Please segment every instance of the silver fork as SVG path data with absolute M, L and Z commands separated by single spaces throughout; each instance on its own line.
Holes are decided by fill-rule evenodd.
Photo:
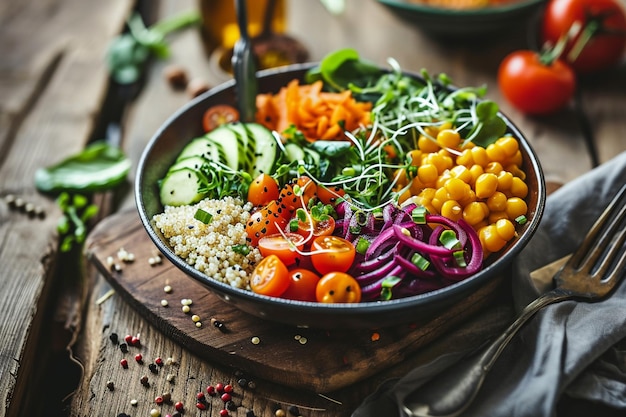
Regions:
M 528 305 L 514 322 L 481 354 L 452 368 L 430 381 L 413 393 L 403 406 L 407 415 L 419 417 L 449 417 L 458 416 L 472 403 L 486 376 L 504 349 L 517 332 L 534 314 L 547 305 L 570 299 L 592 302 L 601 300 L 609 294 L 626 273 L 626 228 L 622 224 L 626 215 L 626 185 L 624 185 L 588 232 L 583 242 L 554 277 L 555 288 L 539 297 Z

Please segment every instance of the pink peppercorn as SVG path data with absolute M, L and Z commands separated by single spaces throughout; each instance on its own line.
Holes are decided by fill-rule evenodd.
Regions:
M 155 403 L 159 405 L 162 405 L 164 402 L 164 400 L 162 396 L 157 396 L 155 399 Z
M 196 395 L 196 398 L 199 400 L 204 400 L 205 398 L 205 397 L 204 393 L 200 392 L 199 391 Z
M 217 383 L 215 386 L 215 390 L 220 394 L 224 392 L 224 385 L 221 383 Z
M 155 363 L 159 366 L 163 366 L 164 362 L 163 361 L 160 357 L 158 357 L 155 359 Z
M 206 410 L 206 406 L 205 403 L 201 402 L 197 402 L 196 405 L 197 408 L 201 410 Z
M 143 358 L 141 354 L 136 354 L 135 357 L 136 362 L 141 363 L 143 360 Z
M 140 340 L 137 336 L 131 338 L 131 344 L 134 346 L 139 346 L 141 345 Z
M 223 393 L 220 398 L 225 403 L 231 400 L 232 398 L 231 394 L 227 393 Z
M 121 359 L 120 361 L 120 365 L 125 369 L 129 368 L 128 367 L 128 363 L 127 359 Z
M 224 409 L 221 409 L 219 413 L 220 417 L 229 417 L 229 413 L 228 410 Z
M 126 335 L 124 338 L 125 342 L 129 345 L 132 345 L 132 342 L 133 336 L 129 335 Z
M 230 384 L 228 384 L 224 386 L 224 392 L 228 393 L 232 393 L 233 391 L 233 386 Z
M 210 395 L 215 395 L 215 393 L 216 391 L 214 386 L 210 385 L 206 387 L 206 392 Z
M 183 403 L 179 401 L 175 403 L 175 408 L 178 412 L 182 412 L 184 408 Z

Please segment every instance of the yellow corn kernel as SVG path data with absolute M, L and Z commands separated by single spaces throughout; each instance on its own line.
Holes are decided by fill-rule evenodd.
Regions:
M 452 155 L 447 150 L 443 149 L 441 149 L 441 150 L 436 153 L 441 157 L 442 165 L 445 171 L 445 169 L 451 169 L 454 165 L 455 167 L 455 161 Z
M 421 192 L 425 187 L 425 186 L 419 178 L 420 177 L 414 177 L 411 182 L 409 189 L 412 195 L 417 195 L 421 193 Z
M 484 173 L 484 171 L 483 167 L 477 164 L 473 164 L 469 169 L 470 173 L 472 176 L 472 184 L 475 184 L 476 180 L 480 175 Z
M 511 240 L 516 234 L 515 225 L 508 219 L 503 218 L 498 220 L 495 224 L 496 230 L 499 236 L 503 239 L 507 241 Z
M 500 172 L 497 177 L 498 181 L 498 185 L 497 187 L 498 191 L 505 191 L 510 190 L 512 184 L 513 176 L 510 172 L 506 171 L 500 171 Z
M 496 161 L 493 161 L 488 163 L 485 167 L 485 172 L 490 172 L 496 174 L 498 174 L 503 171 L 503 168 L 502 164 Z
M 435 185 L 436 188 L 440 188 L 444 187 L 447 181 L 452 178 L 449 171 L 444 171 L 437 179 Z
M 430 202 L 435 196 L 436 189 L 435 189 L 431 187 L 426 187 L 420 192 L 418 196 L 424 201 Z
M 482 199 L 488 198 L 495 193 L 498 187 L 499 183 L 498 178 L 495 174 L 491 173 L 482 173 L 476 180 L 475 187 L 475 191 L 477 198 Z
M 450 148 L 455 149 L 459 146 L 461 139 L 460 134 L 456 131 L 452 129 L 444 129 L 439 131 L 437 135 L 437 143 L 443 148 Z
M 495 225 L 491 224 L 484 227 L 479 230 L 479 238 L 484 249 L 492 253 L 497 252 L 503 248 L 506 243 L 506 241 L 499 236 L 496 229 Z
M 527 196 L 529 190 L 527 184 L 520 178 L 515 175 L 512 179 L 510 190 L 511 195 L 515 197 L 524 198 Z
M 424 164 L 428 163 L 433 165 L 437 167 L 438 173 L 440 174 L 444 172 L 446 168 L 446 163 L 443 156 L 442 156 L 437 153 L 429 153 L 423 160 Z
M 416 149 L 411 151 L 407 153 L 407 162 L 409 162 L 411 166 L 419 166 L 421 163 L 422 156 L 422 152 L 420 150 Z
M 449 199 L 456 200 L 460 200 L 464 199 L 467 195 L 470 189 L 470 187 L 467 183 L 462 180 L 458 178 L 451 178 L 446 182 L 444 187 L 448 194 Z
M 458 165 L 462 165 L 468 167 L 470 167 L 475 164 L 472 156 L 471 149 L 468 148 L 463 150 L 460 155 L 457 156 L 456 160 L 456 164 Z
M 492 162 L 498 162 L 502 163 L 506 160 L 507 156 L 504 151 L 498 144 L 494 143 L 493 143 L 489 145 L 488 145 L 486 149 L 487 154 L 489 158 Z
M 509 173 L 510 171 L 513 176 L 518 177 L 525 181 L 526 177 L 526 174 L 518 165 L 514 164 L 510 164 L 505 167 L 506 172 L 507 170 Z
M 398 195 L 398 203 L 401 204 L 411 197 L 412 197 L 411 191 L 407 189 Z
M 448 200 L 450 197 L 446 188 L 444 187 L 438 187 L 435 192 L 433 199 L 435 199 L 435 198 L 439 200 L 443 203 L 443 202 Z
M 519 151 L 519 144 L 517 140 L 511 136 L 505 136 L 498 139 L 495 143 L 499 146 L 508 159 L 513 156 Z
M 505 210 L 501 211 L 490 211 L 488 218 L 489 223 L 495 223 L 499 220 L 503 219 L 507 219 L 508 221 L 508 216 Z
M 457 178 L 468 184 L 472 184 L 472 175 L 468 168 L 462 165 L 457 165 L 453 167 L 449 170 L 449 171 L 452 178 Z
M 418 148 L 423 152 L 429 153 L 436 152 L 440 149 L 440 148 L 436 141 L 426 136 L 422 135 L 420 135 L 418 139 Z
M 443 216 L 454 221 L 457 221 L 462 218 L 463 210 L 459 203 L 454 200 L 448 200 L 443 203 L 440 211 Z
M 480 165 L 484 167 L 488 166 L 487 165 L 490 161 L 486 151 L 485 148 L 478 146 L 474 146 L 476 147 L 471 148 L 471 152 L 474 163 Z
M 473 226 L 477 224 L 482 221 L 487 216 L 488 210 L 485 203 L 479 202 L 472 202 L 465 206 L 463 210 L 463 219 L 469 224 Z
M 471 203 L 476 201 L 477 200 L 475 192 L 470 188 L 464 198 L 458 201 L 461 206 L 464 207 Z
M 520 150 L 519 150 L 512 156 L 507 158 L 506 163 L 506 165 L 513 164 L 517 165 L 518 167 L 523 165 L 523 158 L 522 154 Z
M 478 146 L 475 144 L 471 141 L 463 141 L 461 145 L 461 149 L 464 150 L 468 150 Z
M 503 192 L 497 191 L 487 199 L 486 203 L 490 211 L 505 211 L 507 204 L 507 197 Z
M 435 165 L 428 163 L 422 165 L 418 168 L 417 173 L 418 177 L 423 184 L 434 185 L 436 182 L 439 175 L 437 168 Z
M 509 219 L 514 220 L 519 216 L 526 215 L 528 208 L 526 202 L 522 199 L 518 197 L 512 197 L 507 199 L 506 211 Z

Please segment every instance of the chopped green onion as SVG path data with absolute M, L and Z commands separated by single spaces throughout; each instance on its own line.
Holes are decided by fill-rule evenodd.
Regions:
M 360 236 L 355 247 L 356 251 L 360 254 L 365 254 L 370 245 L 370 241 Z
M 232 250 L 236 253 L 243 255 L 245 255 L 244 256 L 249 254 L 251 250 L 249 246 L 245 244 L 238 244 L 232 246 Z
M 349 230 L 351 234 L 360 234 L 361 232 L 361 226 L 357 225 L 354 225 L 349 227 Z
M 524 215 L 519 215 L 515 220 L 515 222 L 521 225 L 525 224 L 528 220 L 526 216 Z
M 399 283 L 401 282 L 402 278 L 395 276 L 391 276 L 384 279 L 381 285 L 382 285 L 381 296 L 381 300 L 386 301 L 392 299 L 392 293 L 391 289 Z
M 426 224 L 426 215 L 427 211 L 425 207 L 423 206 L 419 206 L 415 208 L 411 211 L 412 219 L 416 224 Z
M 307 215 L 304 209 L 300 208 L 299 207 L 296 211 L 296 217 L 298 221 L 307 222 Z
M 464 250 L 454 251 L 453 255 L 456 262 L 459 267 L 466 267 L 467 265 L 466 260 L 465 262 Z
M 461 247 L 460 242 L 457 237 L 455 231 L 447 229 L 443 231 L 440 236 L 439 240 L 442 245 L 448 249 L 460 249 Z
M 299 220 L 296 218 L 292 219 L 291 219 L 289 223 L 289 228 L 290 232 L 297 232 L 297 231 L 299 227 Z
M 201 221 L 202 223 L 207 224 L 211 222 L 213 216 L 209 213 L 201 209 L 197 209 L 196 213 L 194 214 L 194 218 L 197 220 Z
M 424 271 L 430 266 L 430 262 L 424 257 L 418 253 L 412 254 L 411 261 L 415 266 Z

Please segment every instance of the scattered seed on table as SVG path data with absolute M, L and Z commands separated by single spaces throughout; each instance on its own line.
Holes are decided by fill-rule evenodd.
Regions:
M 228 410 L 224 409 L 221 409 L 219 413 L 220 417 L 229 417 L 229 413 Z
M 189 306 L 187 305 L 183 305 L 181 309 L 183 313 L 188 314 L 191 310 Z
M 138 404 L 138 400 L 134 399 L 131 399 L 130 402 L 131 406 L 136 407 Z
M 163 393 L 162 396 L 164 402 L 166 403 L 170 403 L 171 401 L 171 394 L 169 393 Z
M 199 316 L 194 314 L 191 318 L 193 322 L 197 322 L 196 323 L 200 321 L 200 317 Z
M 164 402 L 163 397 L 161 396 L 157 396 L 155 399 L 155 403 L 158 405 L 162 405 Z
M 256 417 L 256 416 L 253 410 L 248 410 L 246 413 L 246 417 Z
M 190 299 L 182 299 L 181 302 L 182 305 L 187 306 L 191 306 L 193 303 L 194 302 Z
M 288 411 L 291 415 L 296 416 L 300 416 L 300 412 L 298 407 L 295 405 L 291 405 L 288 407 Z
M 113 256 L 108 256 L 106 259 L 107 266 L 109 269 L 113 269 L 115 262 Z
M 146 376 L 142 376 L 142 378 L 140 380 L 141 384 L 147 387 L 149 386 L 148 377 Z
M 251 340 L 252 344 L 257 345 L 259 344 L 261 340 L 260 339 L 259 337 L 255 336 L 251 338 Z
M 166 307 L 168 307 L 169 304 L 167 300 L 166 299 L 162 299 L 161 302 L 161 306 Z
M 114 390 L 115 386 L 114 387 L 114 382 L 112 381 L 107 381 L 106 385 L 109 390 L 112 391 Z
M 232 401 L 228 401 L 225 405 L 226 409 L 227 409 L 230 411 L 236 411 L 238 407 L 237 406 L 234 402 L 234 401 L 230 400 Z
M 195 326 L 198 328 L 202 327 L 202 323 L 199 321 L 195 323 Z
M 215 395 L 216 391 L 214 386 L 210 385 L 206 387 L 206 392 L 210 395 L 212 396 Z
M 241 387 L 243 388 L 247 387 L 248 382 L 247 379 L 243 378 L 241 378 L 237 380 L 237 384 Z
M 201 410 L 206 410 L 206 404 L 203 402 L 197 402 L 196 405 L 197 408 Z
M 120 364 L 124 369 L 128 369 L 128 363 L 127 359 L 124 358 L 120 360 Z
M 225 403 L 231 400 L 232 400 L 232 398 L 231 394 L 225 392 L 221 395 L 220 399 Z
M 140 341 L 139 336 L 133 336 L 131 340 L 131 344 L 138 347 L 141 346 L 141 342 Z
M 127 353 L 128 351 L 128 347 L 126 343 L 123 343 L 119 345 L 120 349 L 123 353 Z
M 275 416 L 278 417 L 285 417 L 286 415 L 285 411 L 281 408 L 275 411 Z
M 117 334 L 118 333 L 111 333 L 109 337 L 112 343 L 117 345 L 119 342 L 119 338 Z
M 137 363 L 141 363 L 143 362 L 143 358 L 141 354 L 136 354 L 135 356 L 135 360 Z
M 132 345 L 132 340 L 133 336 L 129 334 L 127 334 L 124 338 L 125 342 L 129 345 Z
M 204 393 L 202 392 L 198 392 L 196 395 L 197 400 L 202 401 L 204 401 L 206 398 Z
M 175 375 L 173 374 L 167 374 L 166 379 L 169 382 L 173 382 L 175 378 Z
M 154 361 L 156 365 L 160 366 L 161 368 L 164 364 L 164 362 L 160 357 L 156 357 Z
M 171 293 L 172 291 L 172 287 L 170 285 L 166 285 L 165 287 L 164 285 L 164 292 L 167 293 Z
M 156 365 L 151 363 L 151 364 L 148 365 L 149 370 L 154 374 L 158 374 L 158 369 Z
M 150 416 L 153 417 L 160 417 L 161 415 L 160 411 L 157 409 L 154 409 L 150 410 Z
M 305 337 L 300 337 L 298 340 L 299 343 L 303 345 L 307 343 L 308 339 Z
M 175 404 L 175 409 L 180 412 L 182 412 L 184 410 L 184 406 L 182 402 L 181 403 L 180 401 Z

